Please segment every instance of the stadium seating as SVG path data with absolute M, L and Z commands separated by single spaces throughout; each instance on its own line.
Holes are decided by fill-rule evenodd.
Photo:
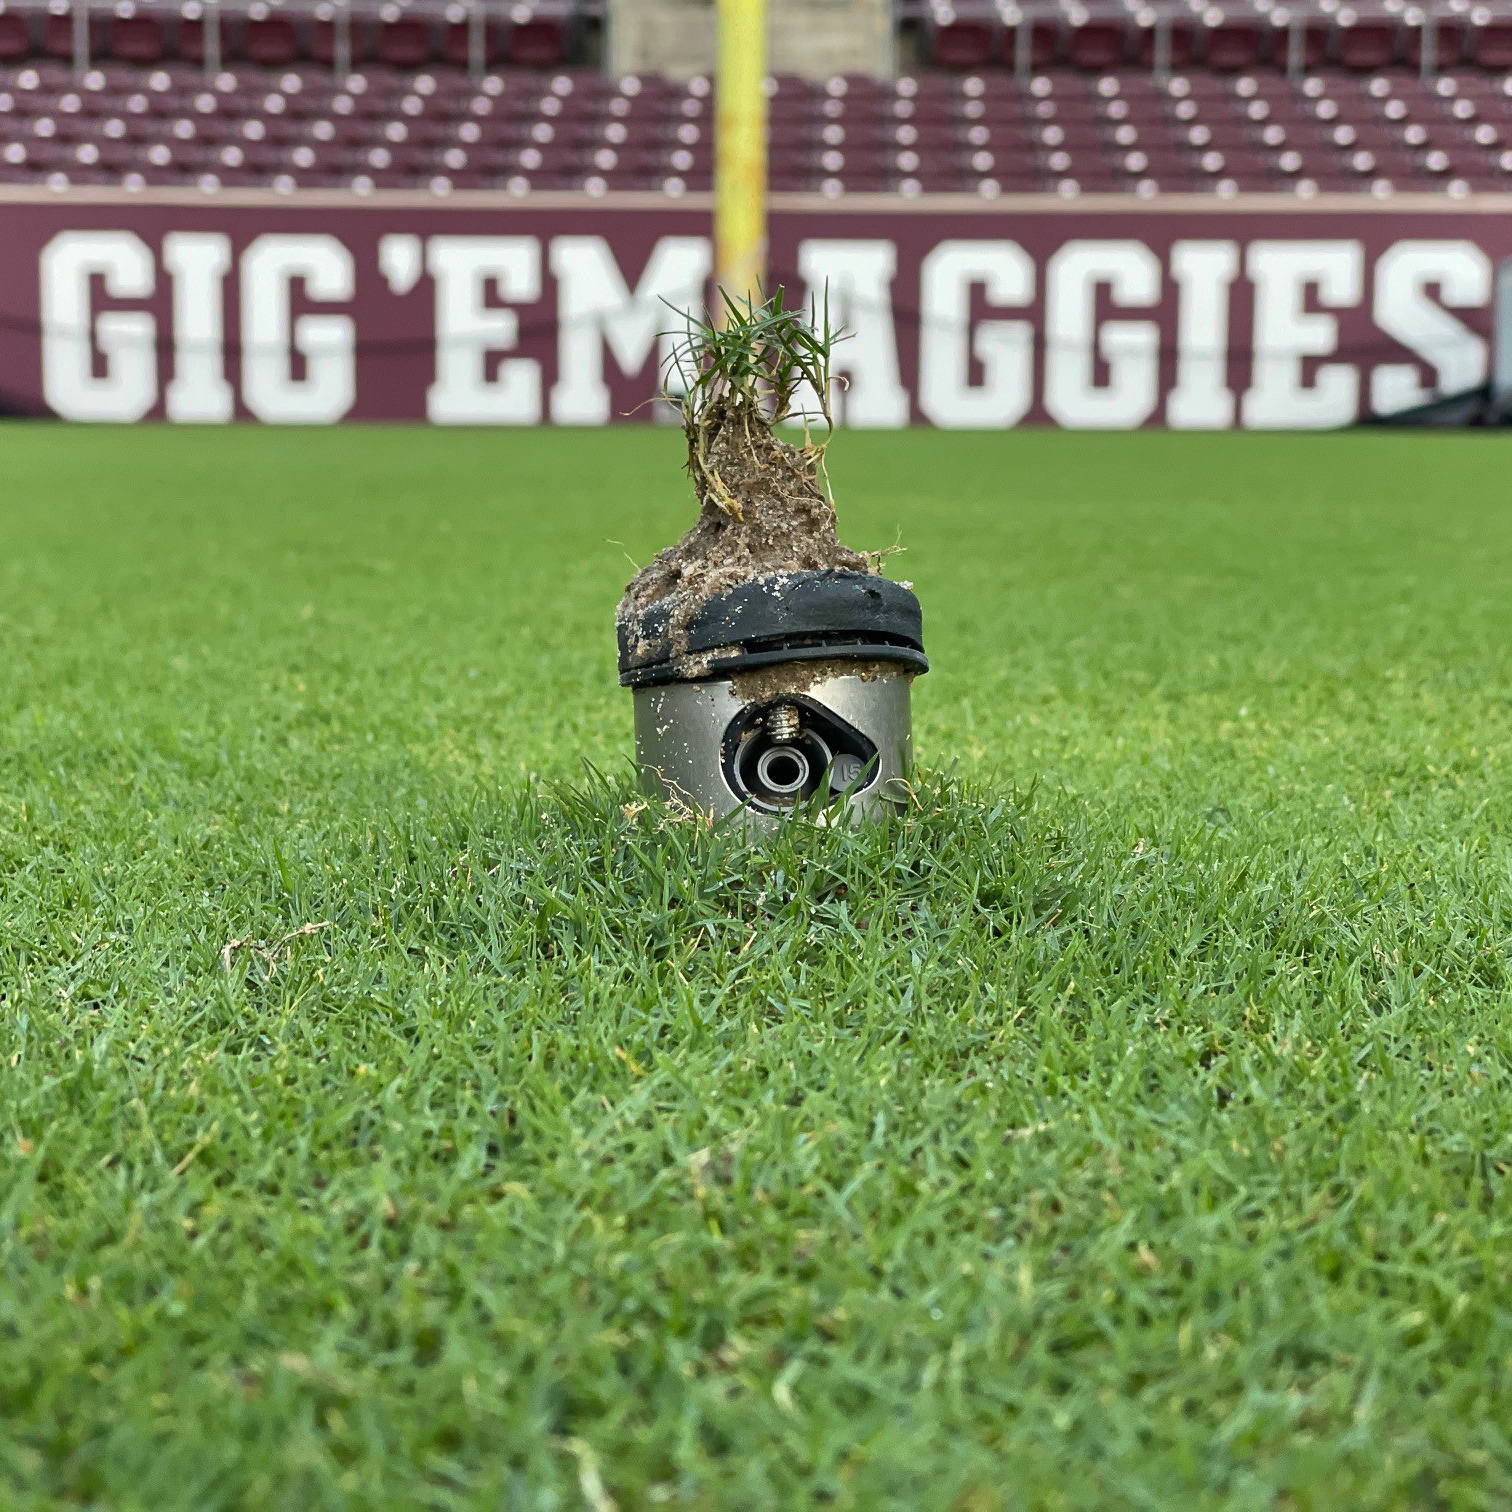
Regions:
M 480 26 L 471 24 L 472 7 L 463 0 L 441 6 L 422 0 L 383 0 L 382 5 L 339 7 L 327 0 L 270 5 L 263 0 L 216 6 L 215 45 L 221 62 L 279 68 L 312 61 L 330 65 L 339 55 L 354 67 L 376 62 L 416 70 L 436 61 L 510 63 L 520 67 L 557 68 L 582 62 L 584 31 L 599 15 L 591 0 L 514 0 L 479 14 Z M 203 63 L 208 54 L 207 9 L 202 0 L 183 0 L 180 5 L 142 4 L 122 0 L 113 7 L 92 5 L 85 35 L 87 63 L 121 62 L 142 65 L 180 61 Z M 71 12 L 46 10 L 33 0 L 0 0 L 0 64 L 42 57 L 74 62 L 78 41 Z M 471 52 L 474 32 L 483 54 L 474 61 Z
M 1179 67 L 1198 65 L 1232 69 L 1266 64 L 1301 72 L 1332 64 L 1359 72 L 1420 64 L 1427 49 L 1441 67 L 1464 61 L 1491 71 L 1512 68 L 1512 14 L 1503 0 L 1491 5 L 1452 0 L 1415 4 L 1402 0 L 1362 0 L 1352 7 L 1337 0 L 1153 0 L 901 0 L 902 25 L 922 40 L 923 62 L 945 69 L 981 71 L 1006 62 L 1023 71 L 1065 63 L 1091 73 L 1115 69 L 1130 59 Z
M 1008 73 L 815 83 L 787 77 L 773 82 L 771 135 L 773 188 L 839 195 L 883 191 L 996 195 L 1007 192 L 1356 192 L 1512 190 L 1512 80 L 1464 68 L 1427 81 L 1408 71 L 1367 75 L 1336 67 L 1293 80 L 1272 71 L 1191 72 L 1161 80 L 1139 69 L 1092 76 L 1073 66 L 1017 78 Z M 42 60 L 0 67 L 0 109 L 5 119 L 0 179 L 80 183 L 240 185 L 451 189 L 467 188 L 691 191 L 709 187 L 712 171 L 710 83 L 649 77 L 612 81 L 591 71 L 491 71 L 479 79 L 444 64 L 413 72 L 376 64 L 342 77 L 312 65 L 226 68 L 211 77 L 183 62 L 148 69 L 111 61 L 78 78 L 60 61 Z
M 775 190 L 852 194 L 1156 193 L 1512 192 L 1512 22 L 1487 11 L 1442 12 L 1427 30 L 1420 11 L 1353 13 L 1328 0 L 1304 0 L 1284 28 L 1272 24 L 1271 0 L 1193 0 L 1191 13 L 1132 11 L 1121 21 L 1066 0 L 1031 15 L 1008 0 L 923 0 L 915 14 L 939 67 L 896 79 L 779 77 L 771 82 L 771 165 Z M 583 39 L 595 16 L 590 0 L 526 0 L 486 14 L 431 0 L 391 0 L 338 21 L 325 0 L 295 10 L 244 0 L 210 34 L 198 0 L 167 11 L 122 1 L 81 31 L 74 18 L 0 1 L 0 181 L 83 184 L 372 189 L 654 191 L 673 196 L 710 187 L 712 91 L 708 78 L 610 77 L 581 63 Z M 72 51 L 83 37 L 89 66 Z

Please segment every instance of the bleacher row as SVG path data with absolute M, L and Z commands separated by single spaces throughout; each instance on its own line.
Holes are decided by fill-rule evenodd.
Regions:
M 1012 0 L 1004 0 L 999 13 L 968 15 L 943 7 L 922 28 L 921 50 L 934 66 L 967 72 L 1008 65 L 1021 73 L 1063 65 L 1094 74 L 1134 65 L 1164 69 L 1198 66 L 1228 73 L 1270 66 L 1296 73 L 1331 65 L 1362 72 L 1405 66 L 1437 69 L 1467 65 L 1496 73 L 1512 68 L 1512 14 L 1460 0 L 1429 7 L 1392 0 L 1378 10 L 1364 11 L 1324 0 L 1282 4 L 1267 0 L 1190 0 L 1190 4 L 1152 6 L 1145 0 L 1128 0 L 1122 14 L 1092 13 L 1078 0 L 1027 13 Z
M 238 10 L 189 0 L 177 7 L 138 5 L 129 0 L 107 7 L 45 9 L 0 1 L 0 64 L 52 59 L 81 66 L 111 61 L 144 67 L 176 61 L 198 64 L 250 63 L 273 69 L 306 62 L 347 67 L 373 62 L 411 70 L 442 62 L 475 69 L 507 64 L 530 68 L 556 68 L 580 61 L 586 32 L 598 17 L 594 8 L 568 0 L 518 0 L 483 11 L 461 2 L 413 10 L 395 0 L 366 13 L 330 3 L 272 9 L 257 2 Z
M 896 79 L 779 77 L 769 82 L 773 189 L 840 195 L 1168 193 L 1512 193 L 1512 18 L 1464 0 L 1433 0 L 1432 10 L 1384 0 L 1368 15 L 1334 0 L 1157 0 L 1116 0 L 1122 11 L 1085 9 L 1088 0 L 901 0 L 899 24 L 916 26 L 939 67 Z M 179 0 L 169 8 L 123 0 L 0 0 L 0 182 L 151 187 L 460 191 L 655 191 L 672 197 L 712 187 L 712 87 L 708 78 L 610 77 L 583 63 L 602 0 L 308 0 Z
M 1512 69 L 1512 0 L 1361 0 L 1353 6 L 1338 0 L 922 0 L 899 0 L 899 31 L 913 39 L 909 50 L 927 66 L 970 73 L 1008 66 L 1021 77 L 1061 66 L 1098 74 L 1135 66 L 1163 71 L 1199 67 L 1227 73 L 1274 66 L 1295 74 L 1330 65 L 1365 73 L 1395 67 Z M 377 63 L 414 70 L 445 62 L 477 71 L 500 64 L 553 69 L 591 62 L 606 0 L 386 0 L 356 7 L 347 0 L 233 0 L 182 0 L 170 5 L 145 0 L 0 0 L 0 64 L 50 58 L 82 65 L 108 60 L 148 66 L 162 62 L 355 65 Z
M 1270 72 L 1230 75 L 1193 72 L 1160 79 L 1140 70 L 1095 77 L 1063 68 L 1020 79 L 1011 74 L 771 82 L 772 187 L 781 192 L 930 194 L 1080 193 L 1446 192 L 1512 191 L 1512 80 L 1465 69 L 1427 80 L 1407 71 L 1369 76 L 1327 69 L 1298 80 Z M 494 71 L 474 80 L 465 70 L 437 68 L 411 73 L 376 66 L 341 77 L 309 65 L 276 71 L 243 64 L 208 77 L 184 63 L 146 70 L 110 63 L 77 77 L 59 62 L 0 69 L 0 181 L 150 186 L 382 189 L 495 189 L 519 196 L 542 190 L 691 192 L 710 188 L 713 163 L 711 88 L 708 79 L 608 78 L 593 72 Z

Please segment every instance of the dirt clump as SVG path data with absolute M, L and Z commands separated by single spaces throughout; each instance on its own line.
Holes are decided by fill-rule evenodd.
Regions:
M 835 513 L 823 479 L 823 446 L 808 440 L 797 446 L 775 434 L 759 408 L 739 394 L 727 393 L 716 398 L 689 434 L 689 469 L 700 505 L 699 519 L 681 541 L 659 553 L 629 584 L 617 611 L 620 622 L 633 627 L 644 610 L 659 604 L 666 614 L 664 638 L 675 655 L 686 649 L 686 630 L 692 618 L 709 600 L 742 582 L 774 574 L 832 569 L 873 572 L 875 560 L 846 546 L 838 539 Z

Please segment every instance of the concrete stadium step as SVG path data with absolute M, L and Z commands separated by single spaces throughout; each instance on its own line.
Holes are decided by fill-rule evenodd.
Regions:
M 842 74 L 891 75 L 896 70 L 894 17 L 890 0 L 771 0 L 769 22 L 770 67 L 776 72 L 818 78 Z M 684 78 L 713 72 L 716 48 L 716 8 L 711 0 L 618 0 L 608 13 L 610 71 L 621 74 L 656 72 Z

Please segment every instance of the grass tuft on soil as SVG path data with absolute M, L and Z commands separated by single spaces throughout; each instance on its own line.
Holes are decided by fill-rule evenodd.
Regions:
M 628 708 L 602 621 L 628 551 L 665 538 L 680 506 L 663 479 L 668 435 L 100 431 L 6 427 L 0 599 L 0 1502 L 9 1512 L 684 1507 L 990 1508 L 1504 1506 L 1512 1497 L 1505 1382 L 1512 1351 L 1512 834 L 1505 773 L 1512 754 L 1511 532 L 1497 438 L 853 435 L 846 444 L 855 522 L 882 537 L 907 518 L 936 667 L 914 700 L 927 781 L 905 821 L 859 832 L 793 830 L 768 845 L 667 821 L 633 792 Z
M 837 569 L 874 571 L 874 560 L 840 542 L 824 459 L 834 427 L 830 407 L 832 349 L 842 336 L 819 309 L 787 308 L 780 288 L 764 302 L 724 296 L 723 320 L 688 318 L 684 336 L 669 360 L 667 380 L 685 385 L 679 408 L 687 444 L 687 468 L 699 507 L 697 523 L 673 546 L 663 550 L 628 584 L 618 612 L 621 621 L 632 625 L 653 604 L 667 608 L 666 636 L 675 644 L 695 612 L 715 596 L 751 579 L 784 573 Z M 801 443 L 785 438 L 777 429 L 789 421 L 803 424 Z

